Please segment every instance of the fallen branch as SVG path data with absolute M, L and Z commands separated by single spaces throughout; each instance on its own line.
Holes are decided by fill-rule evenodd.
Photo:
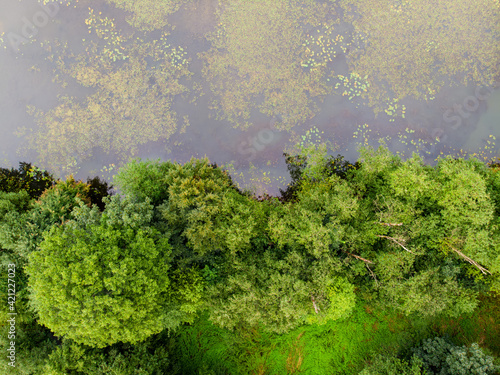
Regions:
M 451 249 L 466 260 L 466 261 L 475 266 L 484 274 L 488 273 L 491 274 L 491 272 L 485 268 L 481 266 L 476 262 L 461 252 L 450 245 Z
M 316 303 L 314 299 L 313 295 L 311 295 L 311 299 L 313 304 L 313 306 L 315 310 L 316 314 L 318 314 L 319 309 L 320 311 L 319 307 L 316 306 Z
M 404 224 L 402 223 L 385 223 L 379 222 L 379 224 L 391 227 L 394 226 L 401 226 Z
M 376 235 L 377 237 L 389 239 L 391 240 L 402 247 L 404 249 L 410 253 L 414 254 L 413 253 L 412 251 L 408 249 L 403 245 L 395 239 L 391 237 L 382 235 Z
M 374 264 L 372 261 L 366 259 L 361 257 L 354 254 L 352 254 L 348 252 L 345 252 L 349 255 L 355 257 L 355 258 L 363 261 L 367 263 Z

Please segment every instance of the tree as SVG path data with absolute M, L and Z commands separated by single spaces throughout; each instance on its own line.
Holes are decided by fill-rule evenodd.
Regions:
M 350 182 L 362 197 L 354 226 L 363 230 L 346 237 L 346 244 L 356 244 L 356 249 L 366 249 L 363 258 L 370 260 L 374 265 L 368 265 L 374 285 L 386 301 L 407 314 L 416 313 L 427 315 L 434 315 L 442 312 L 454 316 L 473 311 L 477 303 L 475 289 L 484 289 L 484 283 L 494 283 L 497 278 L 484 276 L 488 271 L 485 267 L 496 264 L 495 250 L 498 246 L 493 211 L 494 207 L 484 179 L 471 161 L 442 159 L 436 168 L 424 166 L 421 158 L 416 155 L 404 162 L 392 156 L 385 147 L 381 147 L 375 152 L 369 148 L 362 150 L 363 162 L 359 170 L 354 171 Z M 470 276 L 477 280 L 471 289 Z
M 5 192 L 18 192 L 24 190 L 29 194 L 31 198 L 37 199 L 41 194 L 53 184 L 55 180 L 53 176 L 48 172 L 31 165 L 31 163 L 20 162 L 17 170 L 13 168 L 9 169 L 4 168 L 0 168 L 0 191 Z
M 97 176 L 93 178 L 87 178 L 87 184 L 89 187 L 88 196 L 92 204 L 98 205 L 100 211 L 103 211 L 105 206 L 104 203 L 103 198 L 112 195 L 113 186 L 107 185 L 109 184 L 105 181 L 102 180 Z
M 127 344 L 116 344 L 106 348 L 98 349 L 78 344 L 71 340 L 65 339 L 48 357 L 41 373 L 49 375 L 62 375 L 70 373 L 90 375 L 105 375 L 109 374 L 122 375 L 177 374 L 171 365 L 164 335 L 159 334 L 135 345 Z
M 270 248 L 260 255 L 255 253 L 228 255 L 218 282 L 207 287 L 207 298 L 211 321 L 224 328 L 231 329 L 241 326 L 256 326 L 261 324 L 269 331 L 281 334 L 307 323 L 311 324 L 322 323 L 332 320 L 347 318 L 354 306 L 354 288 L 345 278 L 339 277 L 342 268 L 336 258 L 324 254 L 318 259 L 304 252 L 295 251 L 283 252 Z M 343 305 L 336 305 L 341 301 Z
M 5 220 L 9 223 L 0 228 L 0 237 L 3 238 L 3 246 L 18 255 L 25 258 L 30 253 L 36 250 L 37 246 L 42 240 L 43 232 L 50 230 L 52 226 L 61 224 L 70 219 L 72 210 L 82 202 L 88 205 L 92 204 L 89 197 L 89 186 L 83 182 L 77 181 L 71 176 L 65 181 L 59 181 L 44 192 L 37 201 L 32 202 L 28 209 L 20 213 L 14 210 L 10 211 Z
M 20 375 L 35 374 L 43 374 L 43 368 L 48 357 L 58 347 L 58 341 L 53 335 L 48 328 L 40 325 L 36 322 L 34 314 L 30 321 L 23 319 L 18 319 L 21 315 L 18 313 L 27 312 L 25 306 L 21 306 L 16 302 L 17 313 L 16 317 L 15 346 L 15 368 L 9 365 L 10 360 L 6 355 L 0 356 L 0 368 L 4 369 L 4 374 Z M 6 353 L 11 346 L 8 331 L 4 325 L 1 330 L 0 343 L 0 349 Z M 7 311 L 2 311 L 2 315 L 7 319 Z M 2 317 L 2 325 L 5 322 Z
M 118 174 L 114 176 L 115 183 L 120 191 L 127 196 L 133 197 L 141 202 L 149 198 L 154 206 L 161 204 L 163 201 L 168 199 L 168 194 L 169 186 L 164 179 L 168 173 L 175 165 L 170 162 L 161 162 L 160 159 L 153 161 L 149 160 L 143 161 L 140 159 L 134 159 L 119 170 Z
M 287 245 L 294 249 L 302 245 L 306 251 L 317 257 L 321 254 L 330 251 L 345 239 L 348 224 L 354 217 L 358 209 L 358 202 L 349 186 L 336 176 L 326 177 L 325 181 L 314 183 L 303 182 L 297 196 L 298 201 L 294 203 L 287 203 L 277 208 L 270 214 L 269 223 L 269 234 L 272 240 L 280 247 Z
M 79 343 L 102 347 L 118 342 L 138 342 L 166 328 L 175 328 L 181 321 L 166 321 L 165 307 L 168 302 L 168 289 L 170 285 L 168 274 L 170 247 L 166 236 L 147 226 L 152 216 L 152 207 L 148 202 L 134 203 L 114 197 L 107 200 L 107 206 L 98 223 L 94 225 L 73 221 L 53 228 L 45 234 L 39 250 L 30 255 L 27 270 L 30 278 L 32 303 L 40 317 L 40 322 L 50 328 L 56 335 L 68 337 Z
M 186 246 L 201 255 L 220 250 L 240 251 L 250 248 L 252 238 L 257 237 L 259 232 L 257 228 L 262 225 L 263 219 L 257 204 L 247 197 L 242 196 L 236 188 L 228 173 L 209 163 L 208 159 L 192 160 L 183 166 L 177 165 L 171 169 L 164 179 L 164 183 L 168 188 L 168 199 L 158 208 L 162 218 L 168 225 L 169 229 L 173 231 L 186 240 Z

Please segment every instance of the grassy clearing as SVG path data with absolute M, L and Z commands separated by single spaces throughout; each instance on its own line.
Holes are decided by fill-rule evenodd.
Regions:
M 280 336 L 265 331 L 263 327 L 255 328 L 238 327 L 233 333 L 213 326 L 204 314 L 193 325 L 184 327 L 176 336 L 172 354 L 180 365 L 183 374 L 209 375 L 224 374 L 236 375 L 241 374 L 279 375 L 298 374 L 318 375 L 331 374 L 357 374 L 370 360 L 375 354 L 396 352 L 404 355 L 424 338 L 447 335 L 457 344 L 463 345 L 475 342 L 495 356 L 500 356 L 500 296 L 482 296 L 480 306 L 473 315 L 455 319 L 440 317 L 431 320 L 405 316 L 389 310 L 384 310 L 365 300 L 359 300 L 352 314 L 348 319 L 328 323 L 321 326 L 304 326 Z

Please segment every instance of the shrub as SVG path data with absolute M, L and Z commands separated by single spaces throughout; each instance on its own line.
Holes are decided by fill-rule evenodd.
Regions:
M 451 375 L 484 375 L 493 374 L 498 368 L 493 363 L 493 357 L 486 355 L 478 345 L 477 343 L 473 343 L 470 347 L 464 346 L 455 346 L 444 338 L 436 337 L 437 338 L 424 340 L 421 346 L 413 349 L 414 355 L 422 359 L 425 368 L 428 374 Z

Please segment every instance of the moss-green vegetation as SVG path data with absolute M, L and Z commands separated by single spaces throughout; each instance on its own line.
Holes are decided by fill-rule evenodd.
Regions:
M 313 52 L 316 48 L 309 47 L 306 42 L 311 43 L 307 30 L 329 28 L 333 30 L 335 22 L 329 21 L 332 16 L 332 9 L 312 1 L 281 0 L 277 1 L 254 1 L 232 0 L 224 4 L 223 9 L 219 15 L 219 23 L 216 30 L 209 38 L 213 45 L 212 49 L 202 56 L 205 63 L 204 74 L 216 96 L 213 106 L 221 119 L 226 119 L 240 127 L 248 127 L 251 112 L 256 109 L 270 116 L 283 115 L 283 121 L 275 125 L 283 129 L 290 129 L 296 125 L 314 116 L 318 110 L 314 102 L 329 92 L 325 76 L 326 62 L 330 60 L 330 50 L 320 53 L 314 61 L 310 60 Z
M 168 22 L 168 17 L 179 9 L 183 5 L 191 2 L 194 0 L 163 0 L 159 1 L 143 0 L 105 0 L 121 9 L 131 12 L 127 20 L 131 25 L 141 30 L 148 31 L 156 29 L 161 29 L 169 25 Z
M 342 0 L 341 4 L 347 16 L 344 20 L 354 25 L 354 39 L 363 40 L 359 45 L 354 45 L 348 54 L 350 69 L 363 76 L 369 75 L 371 87 L 366 95 L 370 104 L 377 113 L 384 110 L 383 104 L 387 100 L 411 97 L 431 101 L 441 89 L 450 84 L 469 84 L 491 86 L 499 76 L 498 63 L 500 31 L 498 27 L 499 6 L 496 0 L 482 0 L 474 3 L 473 7 L 468 0 L 430 2 L 426 1 L 388 1 L 368 0 L 358 1 Z
M 94 149 L 98 148 L 123 160 L 137 153 L 138 146 L 151 141 L 168 138 L 178 130 L 178 116 L 172 108 L 174 98 L 185 95 L 190 91 L 182 82 L 191 76 L 185 51 L 180 47 L 171 46 L 168 42 L 168 34 L 164 32 L 160 38 L 146 40 L 123 35 L 112 20 L 96 13 L 91 8 L 86 23 L 89 29 L 88 38 L 83 40 L 84 53 L 77 53 L 67 46 L 56 43 L 45 45 L 48 60 L 56 64 L 59 79 L 65 88 L 70 80 L 83 87 L 91 88 L 93 93 L 84 98 L 62 95 L 57 106 L 45 112 L 31 107 L 30 112 L 36 116 L 39 128 L 30 138 L 32 147 L 38 151 L 41 162 L 62 174 L 77 172 L 82 161 L 91 157 Z

